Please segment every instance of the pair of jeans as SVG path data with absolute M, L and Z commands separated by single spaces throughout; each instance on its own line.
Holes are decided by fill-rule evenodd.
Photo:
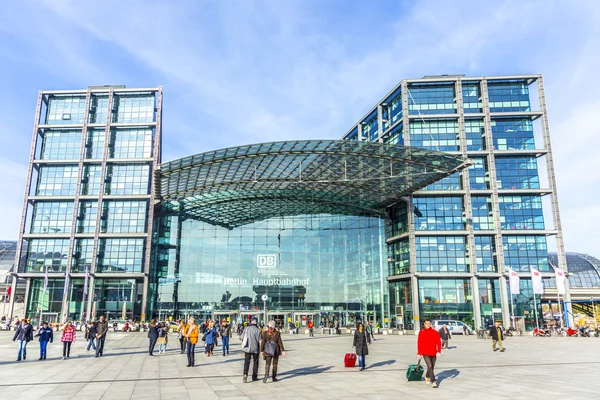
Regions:
M 95 341 L 94 338 L 90 338 L 88 341 L 87 351 L 89 351 L 91 347 L 92 348 L 95 350 L 96 350 L 96 346 L 94 342 Z
M 27 343 L 29 343 L 25 340 L 17 340 L 18 346 L 18 356 L 17 360 L 25 359 L 26 357 L 26 351 Z
M 179 340 L 181 349 L 181 353 L 184 353 L 185 351 L 185 341 L 183 337 L 182 336 Z
M 214 349 L 215 344 L 205 344 L 205 354 L 212 354 Z
M 103 354 L 104 345 L 105 341 L 105 336 L 103 336 L 101 337 L 96 339 L 96 356 L 102 356 Z
M 222 339 L 222 341 L 223 355 L 225 355 L 229 353 L 229 343 L 230 337 L 228 336 L 223 336 Z
M 257 353 L 245 353 L 243 372 L 243 375 L 246 376 L 248 375 L 250 364 L 251 358 L 253 362 L 252 380 L 253 379 L 254 380 L 258 379 L 259 358 L 259 354 Z
M 152 356 L 153 354 L 154 349 L 156 345 L 158 337 L 150 337 L 149 340 L 149 355 Z
M 40 341 L 40 358 L 45 358 L 47 353 L 47 349 L 48 341 Z
M 166 353 L 167 345 L 166 343 L 163 344 L 159 344 L 158 351 L 159 349 L 159 353 L 163 351 L 165 351 Z
M 194 366 L 195 364 L 195 348 L 196 344 L 191 344 L 193 343 L 189 342 L 187 344 L 186 352 L 188 361 L 188 365 Z
M 437 357 L 435 356 L 428 356 L 424 355 L 423 358 L 427 366 L 426 377 L 426 378 L 430 379 L 431 383 L 435 383 L 436 381 L 434 370 L 435 365 Z
M 366 356 L 364 355 L 357 355 L 358 360 L 360 369 L 361 368 L 365 368 L 366 366 Z
M 63 357 L 69 357 L 72 343 L 71 341 L 64 341 L 63 344 Z
M 275 379 L 277 374 L 278 360 L 279 356 L 267 356 L 266 358 L 265 373 L 265 378 L 269 376 L 269 373 L 271 368 L 271 364 L 273 365 L 272 372 L 272 378 Z

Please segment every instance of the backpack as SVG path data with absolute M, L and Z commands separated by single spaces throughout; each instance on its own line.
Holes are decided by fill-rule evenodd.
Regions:
M 163 328 L 159 328 L 158 332 L 158 336 L 161 337 L 166 337 L 167 335 L 167 333 L 165 329 Z

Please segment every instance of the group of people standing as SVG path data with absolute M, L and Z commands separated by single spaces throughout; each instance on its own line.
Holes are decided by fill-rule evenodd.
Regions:
M 34 337 L 34 329 L 28 319 L 24 318 L 18 323 L 13 337 L 13 341 L 18 343 L 18 350 L 17 361 L 26 360 L 27 354 L 27 344 L 36 337 L 39 338 L 40 348 L 40 355 L 39 360 L 46 360 L 48 344 L 53 342 L 54 338 L 54 333 L 48 322 L 43 321 L 38 331 Z M 105 338 L 108 331 L 108 324 L 102 315 L 96 323 L 87 323 L 85 337 L 89 342 L 87 350 L 89 351 L 92 344 L 96 352 L 96 357 L 103 356 Z M 63 328 L 60 340 L 63 344 L 63 360 L 70 358 L 71 347 L 76 339 L 76 329 L 72 322 L 68 321 Z

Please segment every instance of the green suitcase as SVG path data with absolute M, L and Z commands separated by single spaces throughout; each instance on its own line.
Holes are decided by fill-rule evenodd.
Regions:
M 417 364 L 410 364 L 406 373 L 406 377 L 408 381 L 421 381 L 423 376 L 424 370 L 424 368 L 420 365 L 421 361 L 421 359 L 419 359 Z

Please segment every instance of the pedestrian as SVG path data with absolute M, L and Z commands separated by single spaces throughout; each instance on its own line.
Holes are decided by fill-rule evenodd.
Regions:
M 19 346 L 18 355 L 17 361 L 26 360 L 26 348 L 29 341 L 33 340 L 33 328 L 25 317 L 20 322 L 16 327 L 14 336 L 13 337 L 13 342 L 17 341 Z
M 108 332 L 109 327 L 108 326 L 108 321 L 105 320 L 104 316 L 100 316 L 98 320 L 95 325 L 96 343 L 96 352 L 95 357 L 99 357 L 103 356 L 103 353 L 106 336 Z
M 208 357 L 213 355 L 214 347 L 216 343 L 219 334 L 213 322 L 209 320 L 208 327 L 204 334 L 203 339 L 205 342 L 205 353 Z
M 262 334 L 260 329 L 257 325 L 259 320 L 254 316 L 251 321 L 251 324 L 244 329 L 242 343 L 242 351 L 244 354 L 243 381 L 246 384 L 251 360 L 253 361 L 252 381 L 258 380 L 259 356 L 261 348 L 261 342 Z
M 492 339 L 493 341 L 492 348 L 494 352 L 498 350 L 497 345 L 499 346 L 500 352 L 504 352 L 505 351 L 503 347 L 502 341 L 505 339 L 504 334 L 499 321 L 496 321 L 494 325 L 490 328 L 489 335 Z
M 424 329 L 420 330 L 418 336 L 418 342 L 417 346 L 418 356 L 423 358 L 427 366 L 426 376 L 425 380 L 427 384 L 431 383 L 433 388 L 437 388 L 436 379 L 434 369 L 437 357 L 441 354 L 442 347 L 440 335 L 436 330 L 431 327 L 431 321 L 427 318 L 424 322 Z
M 365 329 L 370 339 L 374 341 L 375 339 L 373 334 L 373 330 L 372 323 L 373 322 L 369 321 Z
M 366 331 L 363 324 L 359 322 L 356 329 L 353 340 L 353 347 L 355 347 L 356 355 L 357 353 L 359 363 L 360 371 L 363 371 L 366 367 L 366 355 L 368 355 L 368 347 L 371 343 L 370 337 Z
M 261 345 L 260 346 L 261 352 L 266 362 L 265 369 L 265 375 L 263 380 L 263 384 L 267 382 L 272 363 L 272 382 L 278 382 L 277 375 L 278 363 L 279 355 L 285 357 L 286 355 L 280 333 L 275 328 L 275 321 L 269 321 L 267 330 L 262 333 Z
M 237 331 L 239 340 L 241 341 L 243 337 L 244 331 L 246 327 L 247 322 L 242 323 L 238 324 Z
M 450 338 L 451 340 L 451 334 L 447 327 L 448 326 L 444 324 L 439 330 L 438 332 L 440 336 L 442 343 L 442 349 L 448 349 L 448 342 Z
M 293 322 L 289 322 L 289 332 L 290 334 L 294 334 L 295 332 L 295 326 Z
M 168 329 L 165 323 L 164 322 L 159 324 L 158 331 L 158 339 L 157 339 L 159 354 L 162 354 L 166 353 L 167 346 L 168 342 Z
M 186 325 L 183 319 L 181 319 L 180 321 L 179 319 L 178 333 L 178 337 L 180 344 L 181 350 L 181 354 L 184 354 L 186 341 L 185 340 L 185 333 Z
M 93 324 L 90 320 L 85 327 L 85 338 L 88 343 L 87 348 L 87 352 L 88 350 L 89 352 L 92 347 L 96 351 L 95 338 L 96 331 L 95 328 L 95 324 Z
M 309 337 L 314 337 L 314 333 L 313 331 L 314 325 L 312 320 L 309 320 L 308 323 Z
M 150 324 L 149 327 L 148 334 L 147 336 L 149 340 L 149 352 L 148 354 L 151 358 L 153 355 L 154 348 L 158 339 L 159 333 L 158 331 L 159 327 L 157 324 L 156 319 L 152 319 Z
M 337 335 L 341 335 L 340 323 L 341 322 L 337 321 L 335 327 L 336 333 Z
M 112 325 L 113 329 L 113 330 L 115 333 L 118 332 L 118 324 L 115 320 L 115 323 L 114 321 Z
M 334 334 L 334 326 L 333 321 L 330 321 L 329 324 L 329 332 L 330 336 L 333 336 Z
M 64 326 L 61 338 L 61 342 L 63 342 L 63 355 L 62 359 L 70 358 L 70 352 L 72 343 L 76 340 L 76 330 L 71 321 L 67 321 L 66 325 Z
M 219 333 L 222 339 L 222 344 L 223 356 L 229 355 L 229 345 L 231 334 L 231 326 L 228 324 L 226 320 L 222 320 L 221 328 Z
M 199 331 L 199 327 L 195 324 L 195 320 L 192 316 L 188 321 L 185 330 L 184 338 L 187 343 L 186 349 L 188 362 L 187 367 L 194 367 L 195 363 L 195 347 L 198 341 Z
M 44 321 L 41 327 L 35 337 L 39 337 L 40 349 L 40 356 L 39 360 L 46 360 L 47 348 L 48 342 L 53 343 L 53 333 L 52 329 L 48 326 L 48 322 Z

